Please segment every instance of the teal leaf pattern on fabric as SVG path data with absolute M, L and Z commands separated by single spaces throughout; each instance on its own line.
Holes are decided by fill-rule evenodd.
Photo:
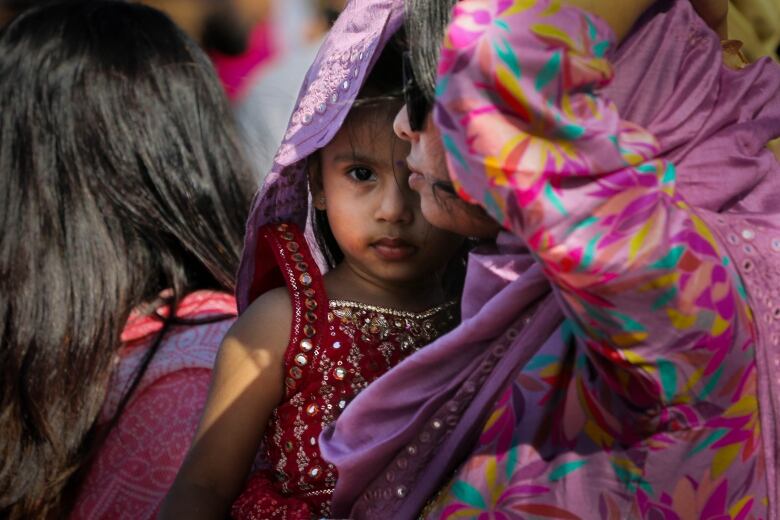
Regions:
M 518 449 L 517 445 L 513 441 L 513 448 L 509 452 L 506 462 L 505 473 L 507 479 L 510 480 L 517 464 L 518 456 Z
M 525 371 L 535 371 L 542 368 L 559 361 L 558 357 L 550 355 L 538 355 L 533 357 L 529 362 L 524 368 Z
M 686 249 L 683 245 L 679 245 L 671 248 L 666 255 L 651 265 L 652 268 L 659 269 L 671 269 L 677 266 L 679 261 Z
M 662 181 L 663 184 L 670 184 L 676 182 L 676 169 L 673 163 L 669 162 L 667 165 Z
M 595 217 L 588 217 L 576 223 L 569 228 L 568 235 L 575 231 L 586 228 L 594 224 L 598 223 L 598 219 Z
M 451 490 L 453 495 L 460 501 L 472 507 L 479 509 L 486 509 L 486 504 L 481 494 L 477 489 L 467 482 L 460 480 L 453 485 Z
M 549 83 L 558 77 L 561 66 L 561 56 L 559 52 L 554 52 L 549 60 L 538 74 L 535 85 L 536 90 L 540 91 Z
M 500 222 L 504 222 L 504 215 L 502 207 L 498 203 L 495 199 L 494 195 L 490 193 L 486 193 L 484 201 L 485 207 L 491 210 L 491 213 L 496 216 L 496 220 Z
M 521 77 L 521 70 L 519 61 L 511 46 L 507 40 L 502 40 L 501 45 L 495 44 L 495 51 L 498 56 L 507 66 L 511 70 L 515 77 Z
M 555 136 L 563 140 L 573 141 L 581 138 L 585 133 L 585 128 L 581 126 L 577 125 L 569 124 L 563 124 L 555 129 Z
M 584 459 L 582 460 L 572 461 L 561 465 L 555 468 L 549 475 L 549 480 L 555 482 L 576 471 L 587 465 L 588 461 Z
M 693 448 L 687 455 L 687 457 L 691 457 L 703 450 L 710 447 L 713 444 L 724 437 L 728 432 L 730 430 L 723 428 L 725 429 L 719 429 L 714 431 L 703 440 L 702 442 L 695 446 Z
M 589 39 L 594 40 L 598 37 L 598 30 L 596 26 L 591 17 L 586 15 L 585 18 L 588 28 L 588 35 Z
M 716 388 L 724 371 L 724 367 L 720 366 L 710 377 L 710 379 L 702 390 L 699 396 L 700 399 L 703 400 L 707 399 L 712 391 Z
M 659 296 L 653 303 L 652 308 L 655 311 L 662 309 L 668 305 L 677 295 L 678 293 L 677 287 L 672 287 L 666 291 Z
M 603 42 L 596 43 L 593 47 L 593 51 L 595 56 L 600 58 L 605 56 L 607 52 L 611 45 L 609 41 L 601 41 Z
M 435 87 L 435 95 L 437 98 L 441 96 L 447 89 L 449 82 L 449 78 L 445 78 L 440 81 L 438 81 Z
M 626 469 L 615 464 L 613 464 L 613 468 L 617 477 L 625 486 L 628 491 L 635 492 L 640 488 L 646 492 L 651 494 L 653 493 L 652 488 L 649 483 L 640 476 Z
M 496 19 L 493 23 L 497 26 L 501 28 L 503 30 L 509 32 L 510 30 L 509 25 L 504 20 L 500 19 Z
M 596 251 L 598 242 L 602 239 L 602 233 L 598 233 L 589 240 L 583 253 L 582 257 L 578 266 L 578 271 L 584 271 L 591 267 L 596 255 Z
M 464 157 L 453 140 L 448 136 L 444 135 L 442 138 L 445 149 L 456 159 L 464 170 L 468 170 L 468 164 Z
M 660 376 L 660 378 L 664 392 L 664 396 L 667 402 L 672 400 L 676 393 L 677 389 L 677 373 L 675 364 L 666 360 L 660 359 L 656 363 Z
M 549 184 L 545 186 L 545 194 L 552 204 L 563 216 L 567 216 L 568 213 L 561 200 L 555 193 Z

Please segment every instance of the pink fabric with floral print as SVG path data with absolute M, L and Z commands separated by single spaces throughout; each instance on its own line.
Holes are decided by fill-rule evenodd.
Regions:
M 223 315 L 227 318 L 211 323 L 189 326 L 177 326 L 166 336 L 142 378 L 140 384 L 113 429 L 108 435 L 83 483 L 70 517 L 74 519 L 138 519 L 155 518 L 164 497 L 173 481 L 194 436 L 205 402 L 213 364 L 222 338 L 232 324 L 236 313 L 234 298 L 228 294 L 209 291 L 200 291 L 187 295 L 178 311 L 178 317 L 192 319 Z M 130 318 L 122 336 L 125 345 L 118 354 L 117 368 L 100 418 L 101 424 L 107 424 L 116 410 L 162 324 L 154 317 L 135 314 Z

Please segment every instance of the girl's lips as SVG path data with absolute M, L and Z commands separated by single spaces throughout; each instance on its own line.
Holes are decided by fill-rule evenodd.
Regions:
M 407 259 L 415 253 L 417 249 L 415 246 L 401 239 L 383 238 L 373 243 L 372 246 L 379 256 L 384 259 L 390 261 L 398 261 Z

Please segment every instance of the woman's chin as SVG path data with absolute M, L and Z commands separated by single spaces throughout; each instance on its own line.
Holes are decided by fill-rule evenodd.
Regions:
M 466 203 L 461 201 L 455 201 L 437 200 L 433 195 L 421 197 L 421 212 L 425 219 L 434 227 L 464 236 L 483 239 L 491 239 L 496 237 L 502 226 L 485 214 L 476 214 L 476 207 L 471 211 L 465 207 Z

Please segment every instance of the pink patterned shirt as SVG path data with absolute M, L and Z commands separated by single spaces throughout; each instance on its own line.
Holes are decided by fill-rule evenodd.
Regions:
M 71 514 L 71 519 L 143 519 L 156 517 L 161 503 L 173 481 L 194 436 L 206 398 L 212 368 L 221 340 L 233 322 L 236 314 L 235 300 L 230 294 L 208 291 L 199 291 L 189 295 L 183 300 L 178 313 L 181 318 L 193 319 L 216 315 L 229 315 L 227 319 L 201 325 L 175 327 L 166 337 L 147 369 L 138 387 L 119 420 L 104 442 L 83 484 Z M 128 321 L 122 336 L 125 345 L 118 354 L 117 367 L 99 422 L 106 424 L 115 412 L 161 325 L 159 321 L 151 317 L 133 314 Z

